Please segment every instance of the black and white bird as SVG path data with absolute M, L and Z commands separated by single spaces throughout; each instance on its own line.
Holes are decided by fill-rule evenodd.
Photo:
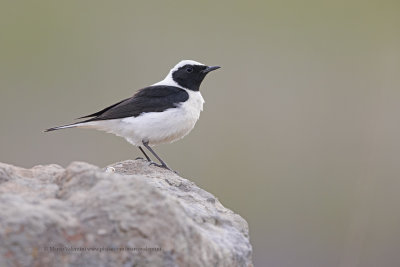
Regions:
M 160 144 L 171 143 L 184 137 L 193 129 L 203 109 L 204 100 L 199 90 L 201 84 L 206 75 L 210 72 L 220 68 L 219 66 L 208 66 L 192 60 L 183 60 L 171 69 L 165 79 L 148 87 L 141 89 L 132 96 L 93 114 L 81 117 L 78 119 L 87 119 L 80 122 L 52 128 L 46 130 L 46 132 L 62 129 L 78 127 L 81 128 L 91 128 L 108 132 L 124 138 L 133 145 L 138 147 L 150 163 L 151 160 L 142 148 L 142 145 L 150 151 L 159 161 L 161 165 L 156 164 L 152 162 L 152 164 L 171 170 L 167 165 L 154 151 L 151 147 Z

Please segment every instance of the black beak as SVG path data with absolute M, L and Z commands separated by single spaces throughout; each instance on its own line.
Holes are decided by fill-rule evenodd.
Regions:
M 207 73 L 220 68 L 220 66 L 208 66 L 208 67 L 200 72 L 204 73 Z

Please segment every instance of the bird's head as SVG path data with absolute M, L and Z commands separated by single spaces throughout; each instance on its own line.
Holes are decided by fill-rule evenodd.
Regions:
M 217 66 L 207 66 L 201 63 L 191 60 L 183 60 L 173 67 L 167 76 L 164 81 L 171 81 L 184 88 L 195 91 L 198 91 L 202 81 L 208 73 L 221 67 Z

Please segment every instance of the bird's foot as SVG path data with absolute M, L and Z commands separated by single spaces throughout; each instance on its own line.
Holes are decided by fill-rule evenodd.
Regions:
M 171 170 L 167 165 L 163 164 L 159 164 L 154 162 L 150 162 L 150 165 L 152 165 L 162 168 L 166 169 Z
M 143 160 L 148 161 L 148 160 L 141 157 L 137 157 L 137 158 L 134 159 L 137 160 Z
M 163 164 L 158 164 L 154 162 L 150 162 L 150 165 L 152 165 L 165 169 L 169 170 L 175 173 L 176 174 L 177 174 L 179 173 L 169 168 L 167 165 Z

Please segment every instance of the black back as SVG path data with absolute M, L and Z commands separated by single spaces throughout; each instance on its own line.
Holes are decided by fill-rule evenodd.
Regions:
M 167 109 L 176 107 L 180 103 L 185 102 L 189 97 L 188 93 L 184 90 L 178 87 L 170 86 L 158 85 L 144 88 L 138 91 L 133 97 L 123 100 L 100 111 L 83 117 L 84 118 L 94 117 L 84 122 L 102 120 L 117 119 L 129 117 L 136 117 L 145 112 L 161 112 Z

